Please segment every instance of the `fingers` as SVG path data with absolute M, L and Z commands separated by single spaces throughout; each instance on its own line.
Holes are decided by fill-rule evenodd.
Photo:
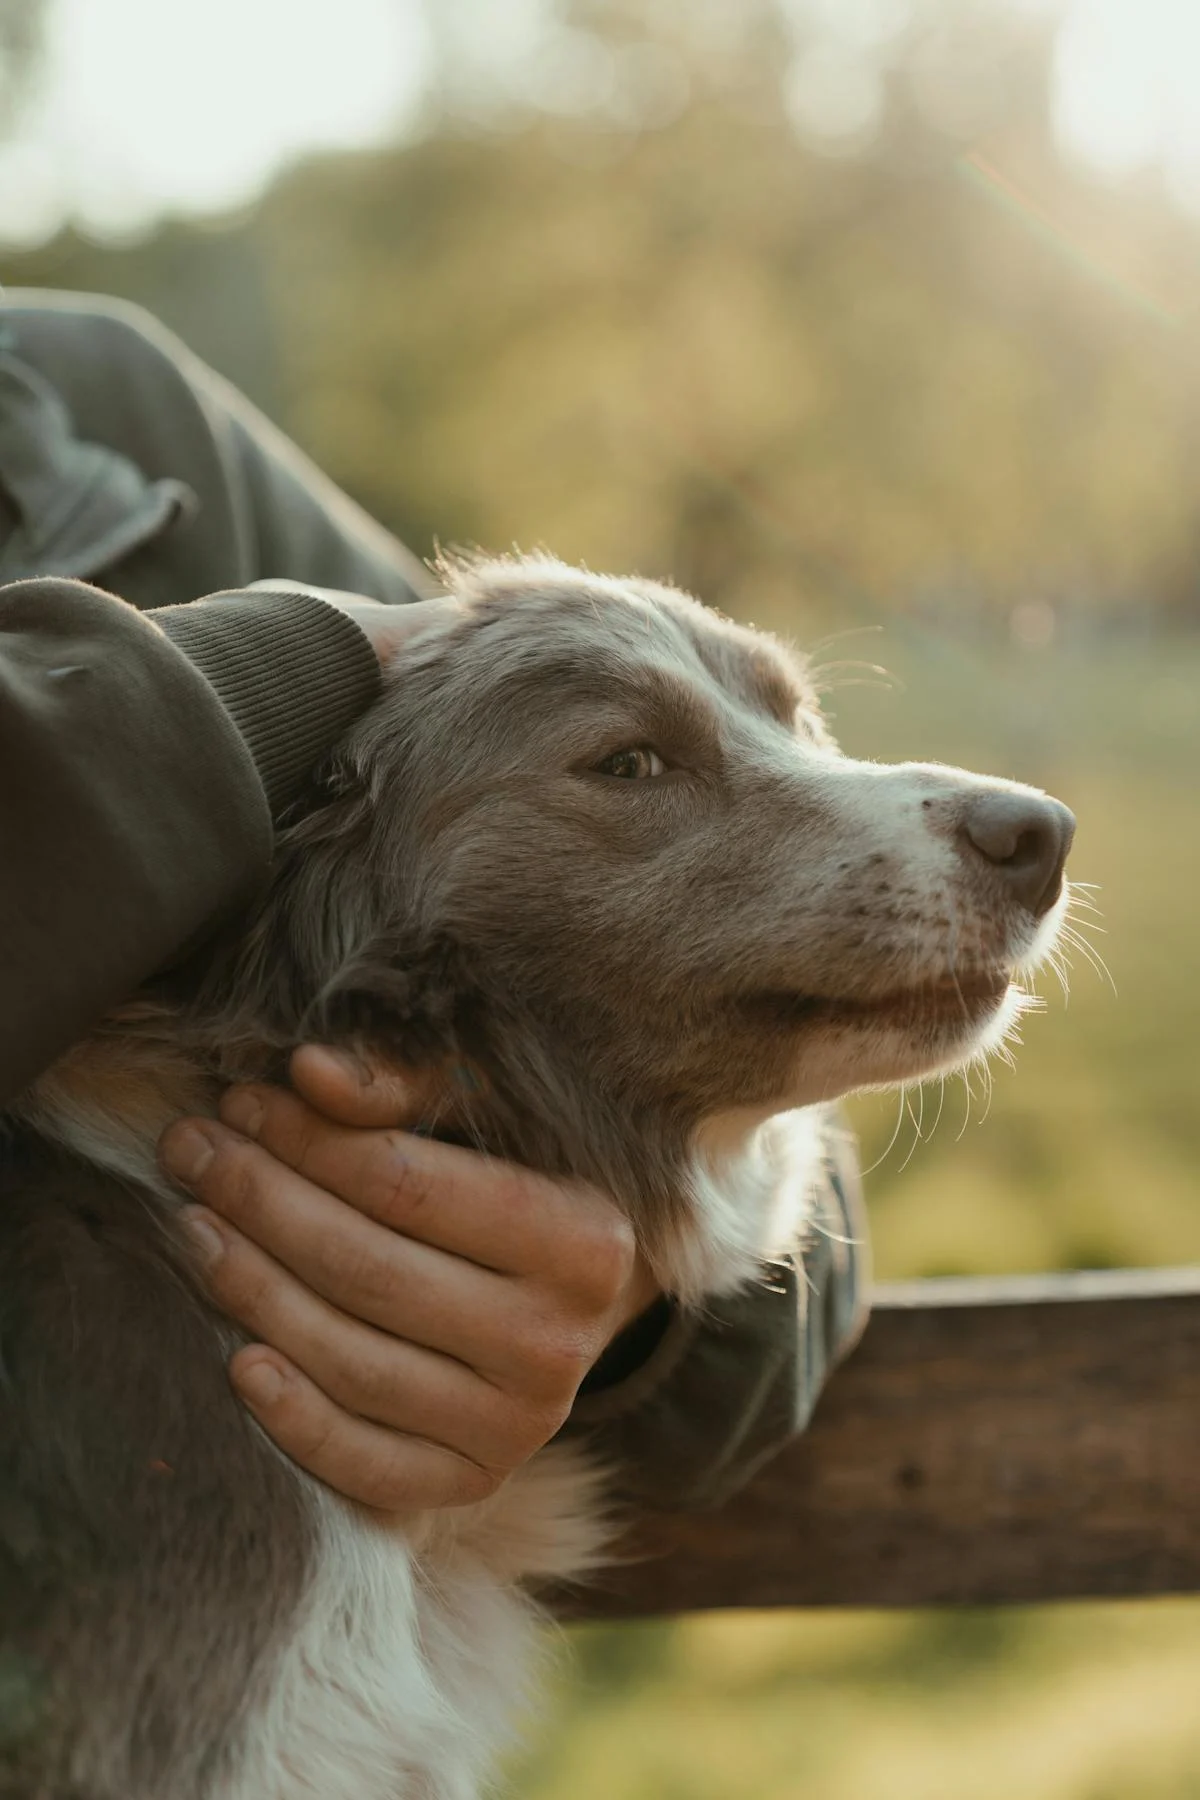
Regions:
M 305 1375 L 339 1409 L 376 1425 L 427 1440 L 496 1475 L 504 1475 L 557 1429 L 566 1413 L 545 1401 L 538 1405 L 514 1401 L 463 1363 L 375 1329 L 328 1306 L 264 1252 L 209 1212 L 188 1208 L 183 1220 L 201 1251 L 208 1290 L 223 1309 Z
M 624 1287 L 633 1267 L 634 1243 L 631 1228 L 612 1203 L 582 1184 L 551 1181 L 519 1166 L 481 1156 L 478 1152 L 397 1131 L 337 1125 L 285 1089 L 255 1086 L 231 1089 L 221 1100 L 221 1119 L 317 1187 L 337 1195 L 391 1231 L 502 1273 L 539 1276 L 588 1304 L 598 1295 Z
M 504 1372 L 510 1362 L 509 1344 L 521 1340 L 520 1296 L 514 1285 L 496 1273 L 381 1226 L 274 1158 L 268 1151 L 210 1120 L 173 1125 L 162 1141 L 163 1163 L 191 1192 L 297 1278 L 316 1298 L 366 1323 L 467 1363 L 487 1374 Z M 279 1338 L 243 1310 L 236 1315 L 275 1344 Z
M 449 596 L 437 595 L 399 605 L 380 603 L 363 596 L 309 586 L 306 591 L 315 594 L 351 617 L 369 639 L 381 664 L 385 665 L 429 633 L 446 629 L 462 612 L 461 604 Z
M 312 1046 L 295 1057 L 296 1093 L 261 1085 L 230 1090 L 221 1104 L 222 1119 L 177 1120 L 161 1140 L 163 1166 L 211 1211 L 192 1210 L 217 1250 L 206 1271 L 214 1300 L 260 1340 L 233 1359 L 235 1383 L 280 1448 L 339 1492 L 370 1505 L 398 1509 L 455 1504 L 482 1497 L 553 1435 L 568 1413 L 579 1383 L 620 1324 L 647 1302 L 648 1271 L 635 1262 L 632 1233 L 611 1202 L 582 1184 L 557 1182 L 461 1148 L 408 1134 L 397 1126 L 439 1104 L 446 1090 L 437 1073 L 416 1080 Z
M 343 1411 L 302 1374 L 277 1356 L 252 1345 L 236 1355 L 231 1365 L 231 1378 L 241 1397 L 279 1448 L 307 1471 L 347 1498 L 381 1511 L 396 1512 L 470 1504 L 494 1492 L 503 1477 L 440 1446 L 387 1429 Z
M 434 1128 L 457 1119 L 459 1095 L 455 1091 L 456 1084 L 466 1094 L 468 1075 L 465 1069 L 443 1072 L 432 1069 L 398 1071 L 371 1059 L 317 1045 L 302 1046 L 291 1058 L 290 1073 L 297 1092 L 323 1115 L 348 1127 L 411 1128 L 421 1124 Z
M 265 579 L 252 584 L 253 589 L 296 591 L 319 598 L 352 618 L 369 640 L 381 665 L 385 666 L 395 657 L 432 631 L 443 630 L 461 613 L 461 605 L 450 596 L 436 595 L 402 604 L 381 603 L 361 594 L 278 579 Z

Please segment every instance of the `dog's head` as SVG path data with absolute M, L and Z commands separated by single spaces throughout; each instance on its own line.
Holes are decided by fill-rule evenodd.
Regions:
M 326 801 L 289 836 L 274 892 L 235 977 L 278 1044 L 305 1034 L 365 1040 L 406 1059 L 465 1059 L 483 1074 L 480 1127 L 495 1148 L 600 1181 L 643 1220 L 679 1216 L 682 1170 L 707 1131 L 958 1066 L 999 1042 L 1021 1008 L 1014 979 L 1050 946 L 1064 907 L 1062 870 L 1074 823 L 1064 807 L 1034 790 L 937 765 L 882 766 L 841 756 L 825 728 L 804 665 L 772 640 L 724 621 L 680 593 L 648 582 L 602 579 L 544 560 L 476 564 L 453 571 L 454 615 L 403 653 L 383 698 L 347 741 L 328 774 Z

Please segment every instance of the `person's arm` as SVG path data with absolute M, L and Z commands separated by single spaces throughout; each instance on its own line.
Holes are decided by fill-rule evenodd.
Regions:
M 147 315 L 122 303 L 88 297 L 37 294 L 18 296 L 10 309 L 18 346 L 67 397 L 80 436 L 115 445 L 151 478 L 182 478 L 196 494 L 199 507 L 104 578 L 146 608 L 225 586 L 273 578 L 352 589 L 386 600 L 407 600 L 428 585 L 421 567 L 402 547 L 335 488 L 248 404 Z M 632 1480 L 668 1502 L 697 1504 L 735 1484 L 807 1415 L 828 1359 L 821 1310 L 809 1298 L 809 1279 L 822 1286 L 819 1244 L 809 1251 L 803 1272 L 790 1262 L 776 1284 L 762 1284 L 700 1320 L 686 1320 L 665 1307 L 654 1308 L 607 1358 L 597 1382 L 579 1402 L 577 1416 L 633 1458 Z M 89 923 L 98 908 L 80 900 L 71 918 Z M 834 1270 L 838 1297 L 851 1292 L 854 1276 Z M 829 1345 L 837 1349 L 843 1300 L 838 1298 Z M 22 884 L 0 876 L 0 898 Z M 215 684 L 223 651 L 217 647 L 209 673 Z M 188 652 L 202 660 L 202 645 L 192 637 Z M 202 628 L 182 624 L 180 641 Z M 58 1048 L 75 1033 L 63 1030 Z
M 352 620 L 320 599 L 294 594 L 233 595 L 145 617 L 121 601 L 75 581 L 22 581 L 0 589 L 0 985 L 0 1106 L 10 1100 L 115 1003 L 248 900 L 268 875 L 273 817 L 291 801 L 311 767 L 370 702 L 379 686 L 378 661 L 366 636 Z
M 0 588 L 0 746 L 8 779 L 0 787 L 0 1004 L 0 1106 L 9 1101 L 105 1012 L 252 894 L 269 869 L 272 813 L 285 809 L 311 765 L 378 689 L 378 665 L 401 638 L 420 631 L 441 602 L 379 607 L 357 595 L 262 591 L 222 595 L 148 616 L 77 581 L 35 580 Z M 505 1185 L 487 1160 L 455 1151 L 468 1170 L 465 1197 L 451 1174 L 435 1170 L 432 1195 L 467 1231 L 463 1254 L 441 1254 L 420 1292 L 438 1303 L 452 1356 L 424 1357 L 398 1311 L 390 1333 L 369 1332 L 365 1297 L 346 1316 L 317 1308 L 312 1290 L 271 1265 L 252 1239 L 224 1228 L 237 1247 L 224 1264 L 236 1300 L 239 1274 L 257 1296 L 259 1330 L 286 1349 L 300 1341 L 294 1378 L 256 1409 L 279 1445 L 342 1491 L 381 1505 L 445 1504 L 488 1492 L 562 1424 L 579 1381 L 612 1335 L 648 1298 L 625 1225 L 610 1202 L 520 1173 Z M 275 1197 L 286 1254 L 302 1254 L 316 1225 L 316 1269 L 336 1275 L 352 1209 L 304 1181 L 266 1149 L 234 1173 L 233 1192 L 249 1202 Z M 505 1242 L 511 1241 L 512 1199 L 524 1195 L 531 1209 L 524 1255 L 492 1282 L 482 1281 L 477 1255 L 489 1204 L 503 1206 Z M 235 1359 L 234 1376 L 252 1405 L 254 1374 L 289 1365 L 259 1344 Z M 390 1399 L 382 1427 L 365 1421 L 359 1382 L 378 1393 L 381 1365 Z M 476 1376 L 467 1360 L 480 1339 L 494 1350 Z M 409 1247 L 405 1236 L 389 1230 L 379 1236 L 393 1257 Z M 317 1084 L 313 1098 L 336 1110 L 338 1092 Z M 199 1192 L 210 1190 L 231 1169 L 226 1156 Z M 463 1434 L 438 1448 L 438 1431 Z
M 169 522 L 115 563 L 101 548 L 111 535 L 100 533 L 91 557 L 76 531 L 70 550 L 70 573 L 86 575 L 144 609 L 191 601 L 200 595 L 271 579 L 357 593 L 387 604 L 406 603 L 433 594 L 437 585 L 418 559 L 329 479 L 250 402 L 145 310 L 110 297 L 38 291 L 13 291 L 0 317 L 16 355 L 56 392 L 68 412 L 73 441 L 46 402 L 28 427 L 41 446 L 41 493 L 51 475 L 67 481 L 82 443 L 94 465 L 102 452 L 123 458 L 126 466 L 112 483 L 111 508 L 123 517 L 133 503 L 130 484 L 168 482 L 191 497 Z

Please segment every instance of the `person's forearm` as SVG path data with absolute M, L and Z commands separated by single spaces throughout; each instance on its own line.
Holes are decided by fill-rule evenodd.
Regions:
M 374 654 L 355 626 L 319 601 L 289 598 L 288 630 L 272 612 L 272 596 L 223 599 L 149 618 L 79 582 L 45 579 L 0 588 L 0 753 L 6 778 L 0 786 L 0 913 L 0 1106 L 13 1098 L 109 1008 L 247 901 L 267 875 L 272 843 L 271 816 L 297 792 L 306 770 L 371 700 L 380 680 Z

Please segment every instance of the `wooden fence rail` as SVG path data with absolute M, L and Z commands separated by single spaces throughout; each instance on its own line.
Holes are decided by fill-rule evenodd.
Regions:
M 829 1387 L 811 1427 L 722 1511 L 710 1514 L 658 1514 L 638 1524 L 637 1562 L 614 1572 L 568 1610 L 575 1617 L 610 1618 L 714 1608 L 819 1605 L 890 1606 L 1161 1594 L 1200 1590 L 1200 1269 L 989 1281 L 935 1281 L 881 1288 L 865 1339 Z

